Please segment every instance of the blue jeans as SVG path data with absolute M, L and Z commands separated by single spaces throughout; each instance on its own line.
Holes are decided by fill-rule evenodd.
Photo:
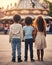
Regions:
M 30 58 L 33 59 L 33 39 L 25 39 L 25 59 L 26 59 L 29 57 L 27 56 L 28 52 L 28 47 L 29 45 L 30 53 Z
M 18 56 L 20 59 L 21 55 L 21 40 L 17 38 L 12 38 L 11 42 L 12 44 L 12 57 L 15 58 L 16 58 L 16 48 L 17 50 Z

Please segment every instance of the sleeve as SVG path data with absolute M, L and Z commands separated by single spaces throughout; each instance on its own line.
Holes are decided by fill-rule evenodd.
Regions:
M 20 32 L 21 42 L 23 39 L 23 29 L 21 24 Z
M 12 30 L 10 25 L 9 34 L 9 42 L 11 42 L 12 36 Z

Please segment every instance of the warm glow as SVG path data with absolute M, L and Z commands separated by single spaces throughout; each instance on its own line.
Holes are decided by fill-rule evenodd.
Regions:
M 52 2 L 52 0 L 47 0 L 51 2 Z
M 48 0 L 46 1 L 52 2 L 52 0 Z M 41 4 L 43 1 L 44 0 L 40 0 Z
M 19 0 L 0 0 L 0 7 L 4 7 L 5 10 L 8 5 L 10 7 L 12 3 L 12 6 L 14 6 L 14 3 L 17 3 L 18 5 L 19 1 Z
M 0 7 L 6 9 L 8 5 L 10 9 L 11 5 L 11 3 L 13 7 L 15 2 L 16 3 L 18 4 L 20 0 L 0 0 Z M 47 0 L 51 2 L 52 2 L 52 0 Z M 41 3 L 43 0 L 40 0 Z M 27 0 L 27 1 L 28 1 L 29 0 Z
M 41 3 L 44 1 L 42 0 L 38 1 Z

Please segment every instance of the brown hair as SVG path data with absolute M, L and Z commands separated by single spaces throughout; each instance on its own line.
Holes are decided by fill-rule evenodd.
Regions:
M 13 18 L 14 22 L 18 23 L 21 19 L 21 16 L 17 14 L 15 14 Z
M 26 17 L 25 20 L 25 24 L 28 25 L 32 24 L 32 18 L 30 17 Z
M 42 16 L 38 16 L 36 20 L 35 21 L 36 27 L 38 31 L 42 32 L 46 30 L 46 23 Z

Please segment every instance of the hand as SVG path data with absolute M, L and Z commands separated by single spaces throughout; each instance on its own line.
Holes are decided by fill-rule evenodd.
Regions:
M 11 40 L 9 40 L 9 43 L 11 43 Z
M 24 40 L 21 41 L 24 42 Z

